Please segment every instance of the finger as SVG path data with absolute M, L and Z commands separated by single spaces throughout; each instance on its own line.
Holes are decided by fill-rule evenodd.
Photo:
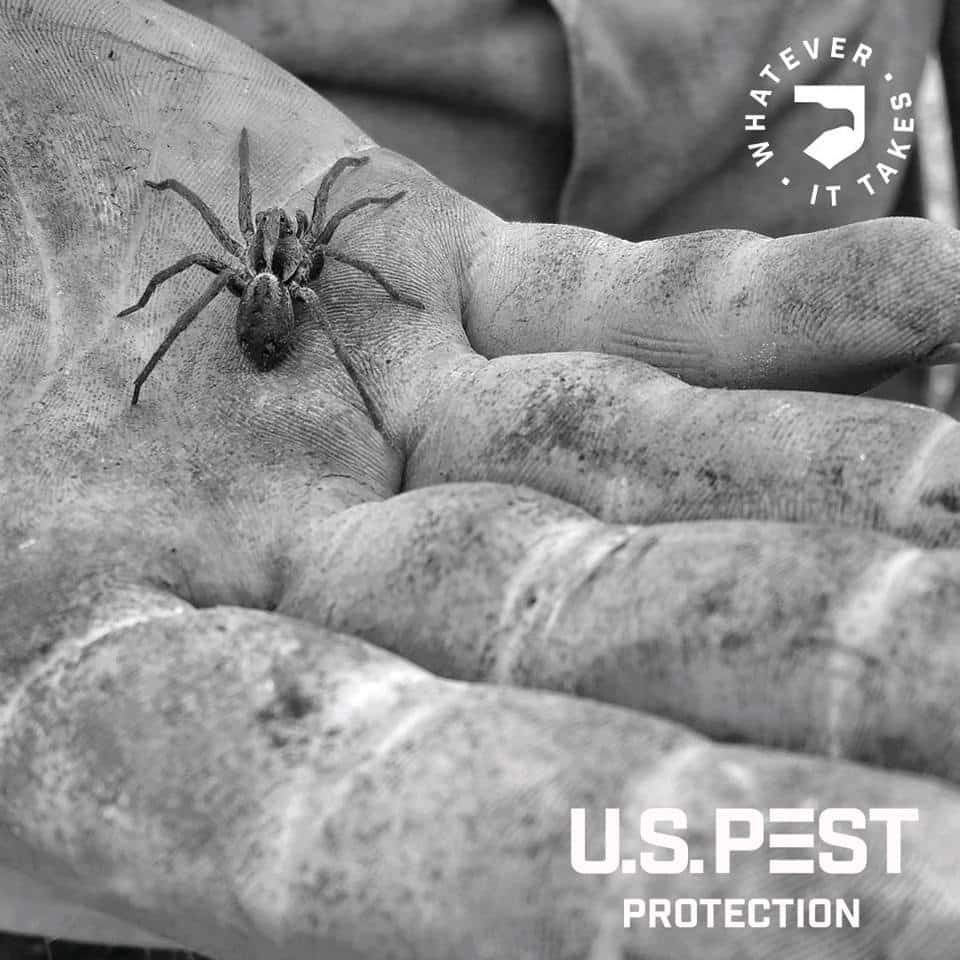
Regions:
M 854 885 L 869 926 L 823 931 L 817 946 L 850 960 L 875 941 L 901 943 L 919 960 L 941 958 L 960 917 L 960 853 L 938 839 L 960 828 L 960 794 L 933 781 L 739 748 L 717 747 L 662 720 L 564 697 L 443 681 L 385 652 L 286 617 L 227 607 L 200 611 L 183 608 L 92 633 L 82 631 L 26 670 L 9 690 L 2 759 L 3 813 L 10 849 L 28 849 L 37 873 L 59 874 L 61 887 L 92 908 L 102 908 L 213 956 L 248 954 L 386 956 L 399 941 L 405 955 L 432 960 L 487 954 L 522 959 L 596 956 L 611 943 L 648 943 L 650 931 L 623 931 L 624 892 L 708 895 L 714 887 L 713 811 L 716 806 L 796 807 L 799 782 L 804 804 L 818 809 L 848 804 L 851 792 L 870 807 L 915 807 L 932 830 L 915 830 L 902 845 L 902 874 L 885 878 L 887 831 L 876 822 L 863 833 L 869 863 Z M 706 876 L 586 878 L 571 869 L 570 808 L 584 808 L 595 824 L 606 806 L 620 808 L 623 853 L 639 852 L 641 811 L 655 806 L 681 807 L 691 819 L 690 855 L 703 860 Z M 762 858 L 726 877 L 729 896 L 850 896 L 852 878 L 769 876 Z M 809 956 L 808 930 L 775 928 L 729 935 L 744 958 Z M 716 943 L 716 931 L 704 931 L 704 943 Z
M 279 600 L 279 610 L 371 641 L 444 676 L 560 690 L 668 717 L 718 738 L 808 751 L 935 774 L 960 782 L 960 713 L 955 694 L 960 678 L 954 627 L 960 615 L 960 552 L 911 549 L 895 539 L 854 531 L 759 522 L 686 523 L 633 527 L 602 524 L 568 504 L 522 488 L 491 484 L 446 484 L 351 508 L 312 531 L 310 561 L 297 565 Z M 388 542 L 391 549 L 371 553 L 367 544 Z
M 863 391 L 904 366 L 928 360 L 936 351 L 960 339 L 960 232 L 922 220 L 888 219 L 855 224 L 821 232 L 774 239 L 740 231 L 714 231 L 633 244 L 592 231 L 557 225 L 507 224 L 487 233 L 468 270 L 465 326 L 472 345 L 485 356 L 564 350 L 601 351 L 643 360 L 697 385 L 740 387 L 818 388 L 844 392 Z
M 451 481 L 484 480 L 528 485 L 580 505 L 602 519 L 624 523 L 733 518 L 833 523 L 888 531 L 920 544 L 944 546 L 960 542 L 960 427 L 952 418 L 923 408 L 874 400 L 785 391 L 726 391 L 693 387 L 641 363 L 597 354 L 564 353 L 465 361 L 420 411 L 404 473 L 406 490 Z

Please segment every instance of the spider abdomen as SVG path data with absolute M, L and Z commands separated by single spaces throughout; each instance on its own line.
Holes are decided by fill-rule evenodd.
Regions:
M 292 302 L 289 290 L 273 273 L 262 272 L 248 283 L 241 297 L 236 316 L 236 334 L 241 347 L 254 364 L 261 370 L 269 369 L 279 362 L 290 349 L 295 322 Z

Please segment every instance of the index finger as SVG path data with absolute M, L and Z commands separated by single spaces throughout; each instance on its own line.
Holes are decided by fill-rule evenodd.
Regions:
M 921 219 L 889 218 L 775 239 L 746 231 L 720 230 L 634 243 L 585 229 L 558 225 L 504 223 L 486 233 L 469 266 L 465 327 L 473 347 L 486 356 L 565 350 L 588 350 L 622 355 L 650 363 L 693 384 L 708 386 L 822 389 L 843 392 L 864 391 L 907 365 L 930 360 L 960 339 L 960 232 Z

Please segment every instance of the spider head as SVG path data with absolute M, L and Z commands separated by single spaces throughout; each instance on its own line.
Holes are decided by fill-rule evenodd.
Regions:
M 259 370 L 267 370 L 276 365 L 290 349 L 295 322 L 290 290 L 275 273 L 263 271 L 248 282 L 241 296 L 236 315 L 236 334 L 241 347 Z
M 249 265 L 255 273 L 270 272 L 283 282 L 288 281 L 293 275 L 303 259 L 303 252 L 298 235 L 297 223 L 281 208 L 272 208 L 256 213 L 255 234 L 249 248 Z

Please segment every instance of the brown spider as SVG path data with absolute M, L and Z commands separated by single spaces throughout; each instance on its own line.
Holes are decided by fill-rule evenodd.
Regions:
M 239 187 L 238 220 L 244 243 L 236 242 L 210 208 L 193 191 L 176 179 L 144 183 L 155 190 L 173 190 L 196 209 L 222 246 L 243 264 L 239 268 L 203 253 L 189 254 L 152 276 L 138 302 L 116 315 L 122 318 L 144 307 L 159 284 L 192 266 L 200 266 L 217 275 L 213 282 L 180 316 L 134 382 L 132 404 L 136 406 L 142 385 L 177 337 L 194 321 L 201 311 L 226 288 L 240 299 L 236 317 L 236 332 L 240 345 L 258 369 L 267 370 L 279 362 L 290 348 L 295 325 L 293 299 L 307 301 L 316 295 L 305 286 L 317 279 L 327 258 L 343 263 L 371 276 L 394 300 L 423 310 L 423 302 L 397 291 L 375 266 L 365 261 L 330 249 L 327 245 L 336 229 L 348 216 L 369 205 L 388 206 L 405 196 L 406 190 L 384 197 L 365 197 L 353 201 L 324 222 L 327 200 L 334 182 L 347 168 L 363 166 L 370 158 L 342 157 L 324 175 L 315 197 L 312 218 L 298 208 L 295 221 L 280 207 L 257 212 L 254 226 L 249 170 L 248 130 L 242 128 L 239 146 Z

